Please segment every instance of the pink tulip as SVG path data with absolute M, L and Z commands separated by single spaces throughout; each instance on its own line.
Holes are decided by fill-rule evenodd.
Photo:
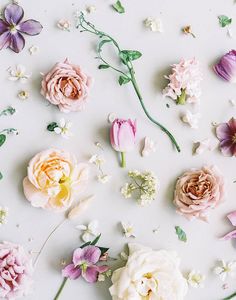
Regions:
M 121 152 L 122 161 L 121 166 L 125 168 L 125 153 L 133 150 L 135 145 L 136 139 L 136 121 L 120 119 L 117 119 L 113 121 L 112 126 L 110 130 L 110 140 L 111 144 L 115 151 Z

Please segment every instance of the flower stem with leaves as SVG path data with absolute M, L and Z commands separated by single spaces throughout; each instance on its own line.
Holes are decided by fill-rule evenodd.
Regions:
M 80 17 L 79 15 L 78 21 L 77 28 L 79 28 L 81 32 L 88 32 L 98 36 L 101 40 L 98 45 L 97 53 L 98 55 L 98 59 L 103 63 L 99 65 L 99 69 L 107 69 L 109 68 L 120 74 L 118 82 L 121 86 L 128 83 L 132 84 L 138 98 L 141 106 L 145 114 L 150 121 L 156 125 L 168 136 L 178 152 L 180 152 L 180 148 L 177 142 L 174 137 L 170 132 L 170 131 L 152 117 L 146 107 L 144 103 L 143 98 L 140 91 L 136 80 L 134 67 L 132 62 L 138 59 L 143 55 L 139 51 L 133 50 L 122 50 L 119 45 L 114 38 L 113 38 L 108 34 L 97 29 L 93 24 L 89 22 L 84 18 L 84 14 L 81 12 Z M 108 43 L 112 43 L 118 52 L 118 56 L 123 64 L 127 69 L 127 73 L 117 68 L 106 61 L 102 55 L 103 46 Z

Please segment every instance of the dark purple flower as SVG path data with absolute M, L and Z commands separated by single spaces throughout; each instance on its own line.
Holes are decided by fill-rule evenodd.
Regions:
M 223 154 L 223 155 L 228 156 L 236 156 L 236 120 L 235 118 L 231 118 L 228 122 L 229 123 L 222 123 L 217 126 L 216 131 L 217 138 L 219 139 L 220 143 L 220 147 Z
M 223 79 L 230 82 L 235 83 L 236 81 L 236 50 L 231 50 L 231 51 L 223 56 L 222 57 L 219 62 L 219 63 L 214 66 L 213 68 L 216 74 Z
M 99 262 L 101 255 L 101 251 L 98 247 L 89 245 L 83 248 L 79 248 L 74 251 L 73 256 L 72 263 L 68 265 L 62 270 L 62 274 L 63 276 L 71 279 L 74 280 L 82 276 L 87 282 L 92 283 L 96 282 L 100 273 L 104 273 L 105 272 L 109 269 L 108 266 L 98 266 L 97 263 Z
M 0 50 L 7 48 L 11 48 L 14 52 L 19 53 L 24 48 L 25 44 L 25 40 L 22 33 L 27 34 L 32 36 L 34 35 L 38 35 L 41 31 L 43 27 L 39 22 L 32 19 L 27 20 L 22 22 L 24 15 L 24 11 L 22 7 L 16 4 L 10 4 L 5 7 L 4 13 L 4 19 L 0 19 Z

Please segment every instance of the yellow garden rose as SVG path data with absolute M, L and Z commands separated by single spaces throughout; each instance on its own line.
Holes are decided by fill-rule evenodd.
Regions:
M 37 154 L 30 160 L 27 171 L 27 177 L 24 178 L 23 183 L 24 194 L 34 207 L 39 207 L 56 211 L 63 211 L 70 207 L 76 194 L 83 190 L 88 180 L 88 168 L 86 164 L 78 164 L 75 156 L 62 150 L 52 149 L 48 149 Z

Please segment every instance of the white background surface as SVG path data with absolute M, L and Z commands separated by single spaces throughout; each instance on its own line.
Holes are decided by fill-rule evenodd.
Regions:
M 103 169 L 113 177 L 105 186 L 96 182 L 93 165 L 89 187 L 84 195 L 95 194 L 95 199 L 87 212 L 74 224 L 69 222 L 56 233 L 48 244 L 35 271 L 34 294 L 26 298 L 32 300 L 52 300 L 61 284 L 60 263 L 61 258 L 69 258 L 73 249 L 81 244 L 75 224 L 84 223 L 97 219 L 100 223 L 99 229 L 102 233 L 101 245 L 111 247 L 111 256 L 116 257 L 128 240 L 122 236 L 118 223 L 122 220 L 132 222 L 135 227 L 138 242 L 157 249 L 164 248 L 177 250 L 182 260 L 181 267 L 184 273 L 194 268 L 207 275 L 204 289 L 190 289 L 186 299 L 191 300 L 219 300 L 235 290 L 235 281 L 229 280 L 229 290 L 222 290 L 222 284 L 216 276 L 212 274 L 212 268 L 218 259 L 235 260 L 235 249 L 232 243 L 219 241 L 218 237 L 233 229 L 225 218 L 225 214 L 236 209 L 235 198 L 236 185 L 232 181 L 236 179 L 235 158 L 225 158 L 217 151 L 199 156 L 192 156 L 192 142 L 210 137 L 214 139 L 211 122 L 223 122 L 235 115 L 235 109 L 229 104 L 228 100 L 235 97 L 235 86 L 226 83 L 217 78 L 211 69 L 213 63 L 223 54 L 235 47 L 235 40 L 228 37 L 225 30 L 219 27 L 217 15 L 225 14 L 236 19 L 236 7 L 232 0 L 210 0 L 204 1 L 174 0 L 152 0 L 144 1 L 122 0 L 127 12 L 121 16 L 111 9 L 109 1 L 86 1 L 50 0 L 31 1 L 21 0 L 27 18 L 34 18 L 43 24 L 44 29 L 40 36 L 27 38 L 25 50 L 17 55 L 8 50 L 1 51 L 0 59 L 1 108 L 11 104 L 19 111 L 14 117 L 0 118 L 0 128 L 15 127 L 20 131 L 19 137 L 10 137 L 1 150 L 0 169 L 5 177 L 0 183 L 0 205 L 8 206 L 10 214 L 8 224 L 0 229 L 0 239 L 23 244 L 29 250 L 37 251 L 50 231 L 62 220 L 63 216 L 31 207 L 24 197 L 22 190 L 22 180 L 26 173 L 27 163 L 37 152 L 50 147 L 59 147 L 75 153 L 80 161 L 86 161 L 91 155 L 100 151 L 94 146 L 94 141 L 100 141 L 104 148 L 103 156 L 107 159 Z M 116 75 L 109 70 L 98 71 L 95 55 L 96 38 L 85 33 L 81 34 L 74 28 L 70 33 L 59 30 L 55 24 L 61 18 L 73 19 L 74 10 L 93 3 L 98 10 L 89 17 L 99 28 L 112 34 L 120 43 L 121 47 L 140 50 L 144 55 L 135 65 L 138 81 L 148 109 L 174 133 L 182 149 L 180 155 L 173 150 L 168 138 L 145 119 L 131 86 L 118 87 Z M 126 171 L 119 168 L 116 154 L 109 145 L 107 115 L 113 111 L 120 117 L 137 118 L 139 141 L 146 135 L 157 141 L 158 145 L 157 152 L 150 157 L 142 158 L 139 152 L 139 143 L 134 153 L 127 155 L 128 169 L 153 170 L 157 175 L 160 185 L 157 199 L 149 207 L 141 208 L 132 200 L 123 199 L 119 191 L 126 179 Z M 174 182 L 183 171 L 193 167 L 200 167 L 205 164 L 217 164 L 228 182 L 226 202 L 212 212 L 208 224 L 197 220 L 190 222 L 176 214 L 172 201 Z M 90 101 L 84 112 L 64 115 L 54 106 L 49 106 L 40 94 L 40 72 L 47 72 L 56 62 L 64 60 L 67 56 L 71 62 L 81 65 L 86 72 L 94 77 L 95 83 L 91 93 Z M 181 123 L 179 117 L 186 107 L 177 106 L 170 100 L 162 100 L 161 91 L 165 84 L 162 76 L 170 71 L 168 65 L 178 62 L 182 57 L 191 59 L 194 55 L 201 61 L 204 78 L 202 85 L 203 93 L 199 107 L 188 107 L 193 111 L 200 111 L 202 115 L 199 130 L 193 130 Z M 81 280 L 68 282 L 60 299 L 111 300 L 108 290 L 109 282 L 90 286 Z M 62 116 L 73 122 L 74 137 L 66 140 L 45 130 L 48 123 L 59 120 Z M 24 64 L 32 75 L 31 80 L 25 85 L 7 80 L 7 68 L 19 63 Z M 164 34 L 150 32 L 143 27 L 142 21 L 149 16 L 160 17 L 164 25 Z M 183 243 L 177 240 L 174 225 L 180 225 L 187 233 L 188 243 Z M 15 97 L 20 89 L 29 89 L 31 98 L 24 103 Z M 181 27 L 192 24 L 196 39 L 181 34 Z M 39 46 L 40 50 L 36 55 L 30 56 L 28 48 L 33 45 Z M 159 231 L 155 236 L 151 230 L 159 226 Z M 236 38 L 236 28 L 234 22 L 232 27 Z M 166 108 L 166 103 L 170 103 L 170 108 Z M 7 2 L 1 1 L 2 7 Z M 35 240 L 29 242 L 29 237 Z

